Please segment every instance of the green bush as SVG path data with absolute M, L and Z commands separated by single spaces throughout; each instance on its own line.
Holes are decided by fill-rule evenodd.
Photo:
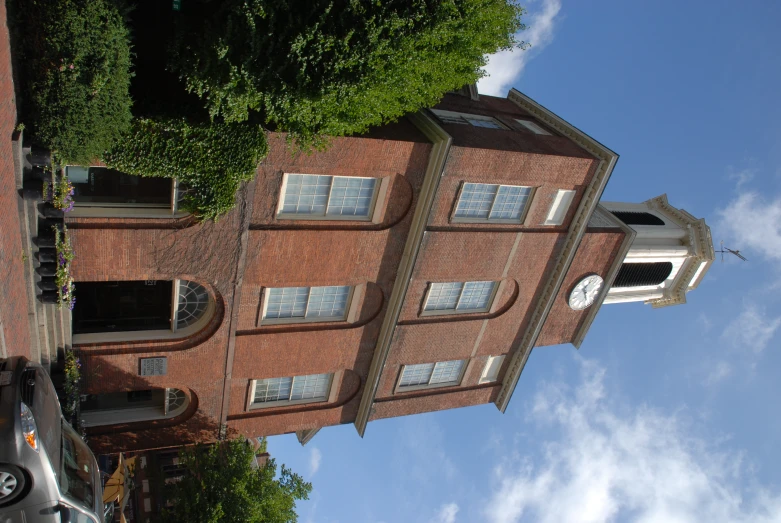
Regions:
M 141 176 L 175 178 L 188 189 L 182 207 L 201 219 L 215 219 L 232 209 L 235 204 L 235 195 L 242 182 L 251 180 L 254 176 L 258 165 L 267 153 L 267 143 L 264 131 L 257 125 L 246 122 L 229 124 L 216 122 L 193 124 L 181 119 L 152 120 L 148 119 L 134 119 L 130 132 L 123 136 L 103 157 L 105 164 L 120 171 Z
M 435 105 L 447 91 L 457 89 L 481 77 L 486 54 L 520 45 L 513 35 L 524 27 L 520 19 L 523 9 L 512 0 L 387 0 L 368 2 L 357 0 L 196 0 L 185 3 L 172 46 L 169 68 L 181 76 L 189 90 L 203 98 L 211 115 L 224 117 L 228 121 L 248 120 L 251 111 L 259 111 L 262 118 L 307 145 L 321 135 L 339 136 L 364 132 L 371 126 L 381 125 L 426 106 Z
M 17 0 L 16 9 L 21 33 L 26 111 L 25 119 L 38 142 L 50 148 L 62 162 L 87 164 L 100 156 L 129 125 L 131 118 L 131 99 L 129 93 L 131 70 L 130 34 L 125 24 L 125 8 L 111 0 L 53 0 L 49 1 Z

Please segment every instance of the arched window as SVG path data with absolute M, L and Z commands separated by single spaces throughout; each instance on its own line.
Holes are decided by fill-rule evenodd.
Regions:
M 189 404 L 189 398 L 183 390 L 175 388 L 153 389 L 90 395 L 81 404 L 81 419 L 83 427 L 88 427 L 173 418 L 183 413 Z
M 612 287 L 625 287 L 652 286 L 661 284 L 670 276 L 673 266 L 671 262 L 656 262 L 652 263 L 623 263 Z
M 623 222 L 628 225 L 639 225 L 660 226 L 664 226 L 665 222 L 657 216 L 647 212 L 611 211 L 613 215 L 620 219 Z
M 214 311 L 215 305 L 208 291 L 200 284 L 187 280 L 139 280 L 135 281 L 77 282 L 77 299 L 73 312 L 73 343 L 124 341 L 152 339 L 180 338 L 196 332 L 206 325 Z

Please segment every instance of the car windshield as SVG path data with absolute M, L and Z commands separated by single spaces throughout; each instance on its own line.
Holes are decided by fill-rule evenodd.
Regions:
M 61 471 L 59 480 L 61 492 L 81 504 L 88 510 L 93 510 L 96 492 L 94 462 L 93 455 L 84 442 L 67 423 L 63 423 L 62 441 Z

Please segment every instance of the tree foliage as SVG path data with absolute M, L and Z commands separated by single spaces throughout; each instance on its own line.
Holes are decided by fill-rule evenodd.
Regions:
M 294 509 L 296 500 L 307 499 L 312 486 L 283 465 L 278 477 L 276 462 L 271 458 L 261 469 L 252 466 L 255 456 L 253 448 L 243 440 L 232 440 L 207 447 L 201 446 L 187 448 L 180 452 L 180 465 L 187 469 L 187 473 L 181 481 L 171 484 L 166 497 L 174 503 L 172 507 L 165 510 L 160 521 L 164 523 L 292 523 L 298 520 Z
M 232 209 L 235 204 L 235 195 L 241 183 L 253 179 L 259 163 L 267 154 L 267 143 L 264 131 L 257 125 L 248 122 L 232 123 L 209 122 L 192 124 L 183 119 L 146 119 L 140 118 L 133 121 L 131 129 L 102 157 L 106 165 L 126 173 L 142 176 L 175 178 L 187 189 L 181 207 L 202 219 L 215 219 Z
M 62 162 L 87 164 L 99 156 L 128 128 L 131 118 L 131 99 L 129 95 L 131 72 L 130 34 L 125 24 L 126 8 L 114 0 L 68 0 L 46 1 L 18 0 L 13 6 L 18 29 L 21 33 L 21 63 L 25 78 L 25 119 L 38 142 L 50 148 Z
M 186 3 L 173 43 L 169 67 L 183 78 L 189 90 L 203 97 L 212 117 L 221 116 L 228 121 L 244 121 L 256 110 L 264 120 L 289 133 L 301 143 L 308 144 L 322 135 L 339 136 L 357 133 L 394 120 L 407 113 L 436 104 L 447 91 L 457 89 L 481 77 L 486 54 L 522 45 L 513 36 L 524 27 L 520 21 L 523 10 L 512 0 L 250 0 L 196 0 Z

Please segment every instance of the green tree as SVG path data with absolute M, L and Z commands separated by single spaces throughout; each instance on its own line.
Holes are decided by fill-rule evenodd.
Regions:
M 457 89 L 481 77 L 486 54 L 525 45 L 513 36 L 524 27 L 521 22 L 522 8 L 510 0 L 195 0 L 185 3 L 173 43 L 168 67 L 183 79 L 188 89 L 203 98 L 212 117 L 221 116 L 227 121 L 245 121 L 257 110 L 262 120 L 288 132 L 301 144 L 310 144 L 322 135 L 339 136 L 364 132 L 370 127 L 393 121 L 407 113 L 436 104 L 447 91 Z
M 267 143 L 264 130 L 259 126 L 248 122 L 232 123 L 209 122 L 193 124 L 181 118 L 150 119 L 137 118 L 133 120 L 130 131 L 123 135 L 102 158 L 106 165 L 126 173 L 142 176 L 176 178 L 186 189 L 182 207 L 202 220 L 215 220 L 235 206 L 235 195 L 242 182 L 252 180 L 258 165 L 267 153 Z
M 297 521 L 297 515 L 294 510 L 296 500 L 307 499 L 312 487 L 297 474 L 292 472 L 283 465 L 278 476 L 276 463 L 272 458 L 261 468 L 252 467 L 256 452 L 245 440 L 232 440 L 210 446 L 200 446 L 187 448 L 180 452 L 180 465 L 188 469 L 184 478 L 169 487 L 168 498 L 174 505 L 164 511 L 160 520 L 164 523 L 292 523 Z

